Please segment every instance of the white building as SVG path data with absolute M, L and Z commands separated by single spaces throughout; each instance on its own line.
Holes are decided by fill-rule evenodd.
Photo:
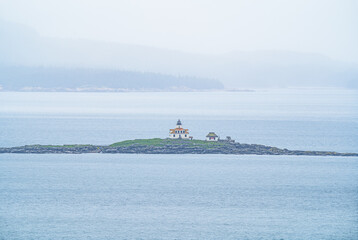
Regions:
M 209 132 L 209 133 L 206 137 L 206 141 L 218 141 L 219 140 L 219 136 L 218 136 L 213 132 Z
M 188 129 L 184 129 L 182 128 L 182 124 L 180 120 L 180 119 L 177 121 L 176 128 L 172 129 L 170 129 L 169 136 L 172 139 L 190 139 L 193 137 L 189 137 L 189 133 Z

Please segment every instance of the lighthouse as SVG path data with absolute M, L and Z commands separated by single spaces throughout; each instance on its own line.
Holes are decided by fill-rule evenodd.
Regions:
M 174 139 L 190 139 L 189 134 L 189 130 L 182 127 L 182 124 L 179 118 L 176 125 L 176 128 L 172 129 L 170 129 L 169 134 L 169 138 Z

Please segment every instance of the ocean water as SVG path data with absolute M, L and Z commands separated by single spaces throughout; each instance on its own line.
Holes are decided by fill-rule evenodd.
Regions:
M 1 173 L 0 190 L 0 226 L 2 239 L 176 239 L 325 239 L 356 240 L 358 235 L 358 160 L 352 158 L 332 157 L 240 156 L 216 155 L 103 155 L 99 154 L 75 155 L 8 155 L 1 155 L 0 169 Z
M 347 157 L 193 155 L 126 155 L 94 154 L 72 155 L 22 155 L 0 154 L 0 239 L 184 239 L 337 239 L 348 240 L 358 239 L 358 157 Z M 153 93 L 22 93 L 0 92 L 0 146 L 17 146 L 27 144 L 67 144 L 78 143 L 107 144 L 126 139 L 160 137 L 164 139 L 179 117 L 195 139 L 203 139 L 209 131 L 214 131 L 222 137 L 229 136 L 241 143 L 257 143 L 292 149 L 313 150 L 330 150 L 344 152 L 358 152 L 358 92 L 350 90 L 287 90 L 278 90 L 247 92 Z

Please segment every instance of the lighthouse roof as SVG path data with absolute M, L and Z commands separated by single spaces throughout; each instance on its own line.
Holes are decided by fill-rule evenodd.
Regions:
M 213 132 L 209 132 L 207 136 L 205 137 L 219 137 Z
M 182 125 L 181 120 L 180 122 L 180 118 L 179 120 L 178 118 L 177 125 Z

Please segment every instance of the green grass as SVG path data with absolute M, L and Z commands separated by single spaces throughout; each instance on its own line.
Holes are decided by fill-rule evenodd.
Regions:
M 164 139 L 156 138 L 152 139 L 144 139 L 128 140 L 115 143 L 114 143 L 109 146 L 114 147 L 122 146 L 139 145 L 149 145 L 153 146 L 160 145 L 164 144 Z
M 226 144 L 225 142 L 212 142 L 201 140 L 194 140 L 172 139 L 166 139 L 154 138 L 152 139 L 142 139 L 128 140 L 115 143 L 114 143 L 108 146 L 113 147 L 123 147 L 136 145 L 137 146 L 157 146 L 174 145 L 198 147 L 209 148 L 216 148 L 222 146 Z M 40 145 L 36 144 L 38 145 L 28 145 L 28 147 L 54 148 L 59 148 L 57 147 L 65 148 L 84 147 L 93 145 L 86 144 L 58 145 Z
M 72 145 L 27 145 L 30 147 L 41 147 L 46 148 L 59 147 L 72 148 L 77 147 L 81 147 L 92 146 L 89 144 L 74 144 Z
M 196 146 L 211 147 L 215 148 L 215 147 L 224 145 L 226 143 L 218 142 L 210 142 L 202 140 L 193 140 L 173 139 L 166 139 L 155 138 L 151 139 L 142 139 L 128 140 L 115 143 L 111 144 L 110 147 L 120 147 L 136 145 L 145 146 L 156 146 L 173 145 L 177 145 Z

